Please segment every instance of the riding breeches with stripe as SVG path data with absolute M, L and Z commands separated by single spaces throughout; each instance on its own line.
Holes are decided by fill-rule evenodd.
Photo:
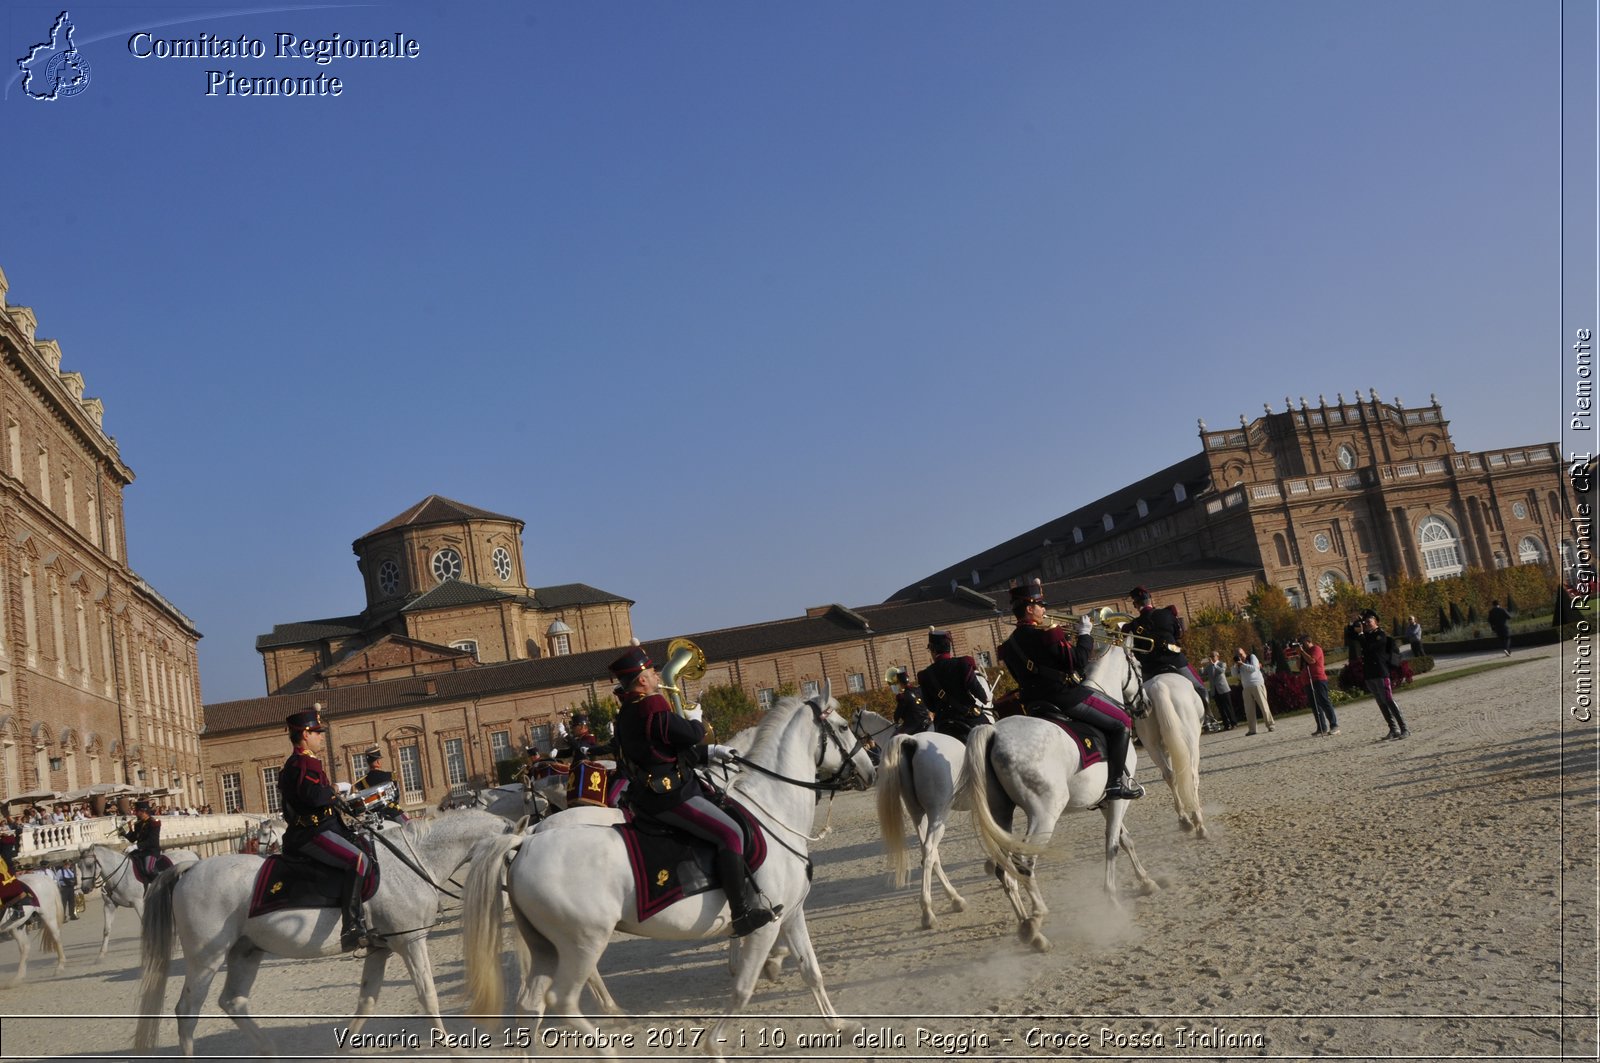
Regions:
M 743 856 L 743 832 L 733 819 L 704 796 L 697 794 L 670 809 L 653 814 L 652 818 L 712 843 L 723 849 Z

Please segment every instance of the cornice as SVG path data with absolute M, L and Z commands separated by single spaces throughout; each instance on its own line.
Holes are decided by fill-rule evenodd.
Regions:
M 99 419 L 103 416 L 103 403 L 97 398 L 83 398 L 83 375 L 73 371 L 62 373 L 59 367 L 61 349 L 54 340 L 36 340 L 33 335 L 33 314 L 27 307 L 5 307 L 0 304 L 0 351 L 17 370 L 19 376 L 38 396 L 59 422 L 69 430 L 126 484 L 133 482 L 134 473 L 121 459 L 115 439 L 106 434 Z

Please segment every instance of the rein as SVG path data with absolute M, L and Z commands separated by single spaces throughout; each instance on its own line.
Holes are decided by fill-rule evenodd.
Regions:
M 118 853 L 122 860 L 112 872 L 106 872 L 97 855 L 95 857 L 96 873 L 89 887 L 82 892 L 87 893 L 98 885 L 105 893 L 109 901 L 110 893 L 116 886 L 122 877 L 124 872 L 131 873 L 131 857 L 124 853 Z M 85 851 L 92 856 L 93 848 Z
M 457 900 L 461 900 L 460 895 L 452 892 L 434 880 L 430 873 L 399 848 L 396 843 L 386 837 L 384 831 L 368 830 L 367 834 L 393 852 L 398 859 L 438 892 Z
M 847 750 L 834 729 L 821 725 L 828 711 L 816 700 L 812 698 L 805 703 L 811 707 L 819 723 L 818 747 L 816 757 L 816 765 L 820 768 L 830 739 L 843 757 L 841 767 L 825 780 L 811 781 L 794 779 L 767 768 L 740 755 L 731 758 L 734 762 L 753 769 L 767 776 L 794 786 L 818 792 L 836 793 L 859 776 L 853 762 L 853 757 L 865 747 L 869 739 L 851 728 L 852 735 L 856 737 L 856 744 Z

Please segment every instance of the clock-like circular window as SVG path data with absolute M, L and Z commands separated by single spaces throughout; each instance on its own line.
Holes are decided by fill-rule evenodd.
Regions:
M 512 570 L 511 557 L 508 551 L 502 547 L 496 547 L 491 556 L 491 562 L 494 570 L 499 579 L 506 581 L 510 579 Z
M 460 554 L 452 548 L 446 548 L 434 553 L 431 565 L 434 576 L 440 582 L 459 578 L 462 570 L 462 559 Z
M 1512 511 L 1515 518 L 1521 520 L 1527 518 L 1528 512 L 1526 505 L 1522 501 L 1513 502 Z
M 393 594 L 398 589 L 400 573 L 398 565 L 392 560 L 384 560 L 379 568 L 377 578 L 381 590 L 386 594 Z
M 1337 453 L 1337 462 L 1340 467 L 1347 470 L 1354 468 L 1357 458 L 1354 448 L 1347 444 L 1339 446 Z
M 1314 536 L 1313 545 L 1317 551 L 1325 553 L 1331 549 L 1331 541 L 1329 537 L 1326 533 L 1319 533 Z

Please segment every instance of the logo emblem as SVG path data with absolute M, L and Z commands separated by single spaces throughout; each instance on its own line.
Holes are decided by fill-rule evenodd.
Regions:
M 22 73 L 21 86 L 26 95 L 37 100 L 52 101 L 77 95 L 86 89 L 90 81 L 90 66 L 72 42 L 75 26 L 68 11 L 62 10 L 51 29 L 49 39 L 30 48 L 27 54 L 16 61 Z
M 658 871 L 655 879 L 655 883 L 658 888 L 664 886 L 667 882 L 670 876 L 668 871 L 664 869 Z

